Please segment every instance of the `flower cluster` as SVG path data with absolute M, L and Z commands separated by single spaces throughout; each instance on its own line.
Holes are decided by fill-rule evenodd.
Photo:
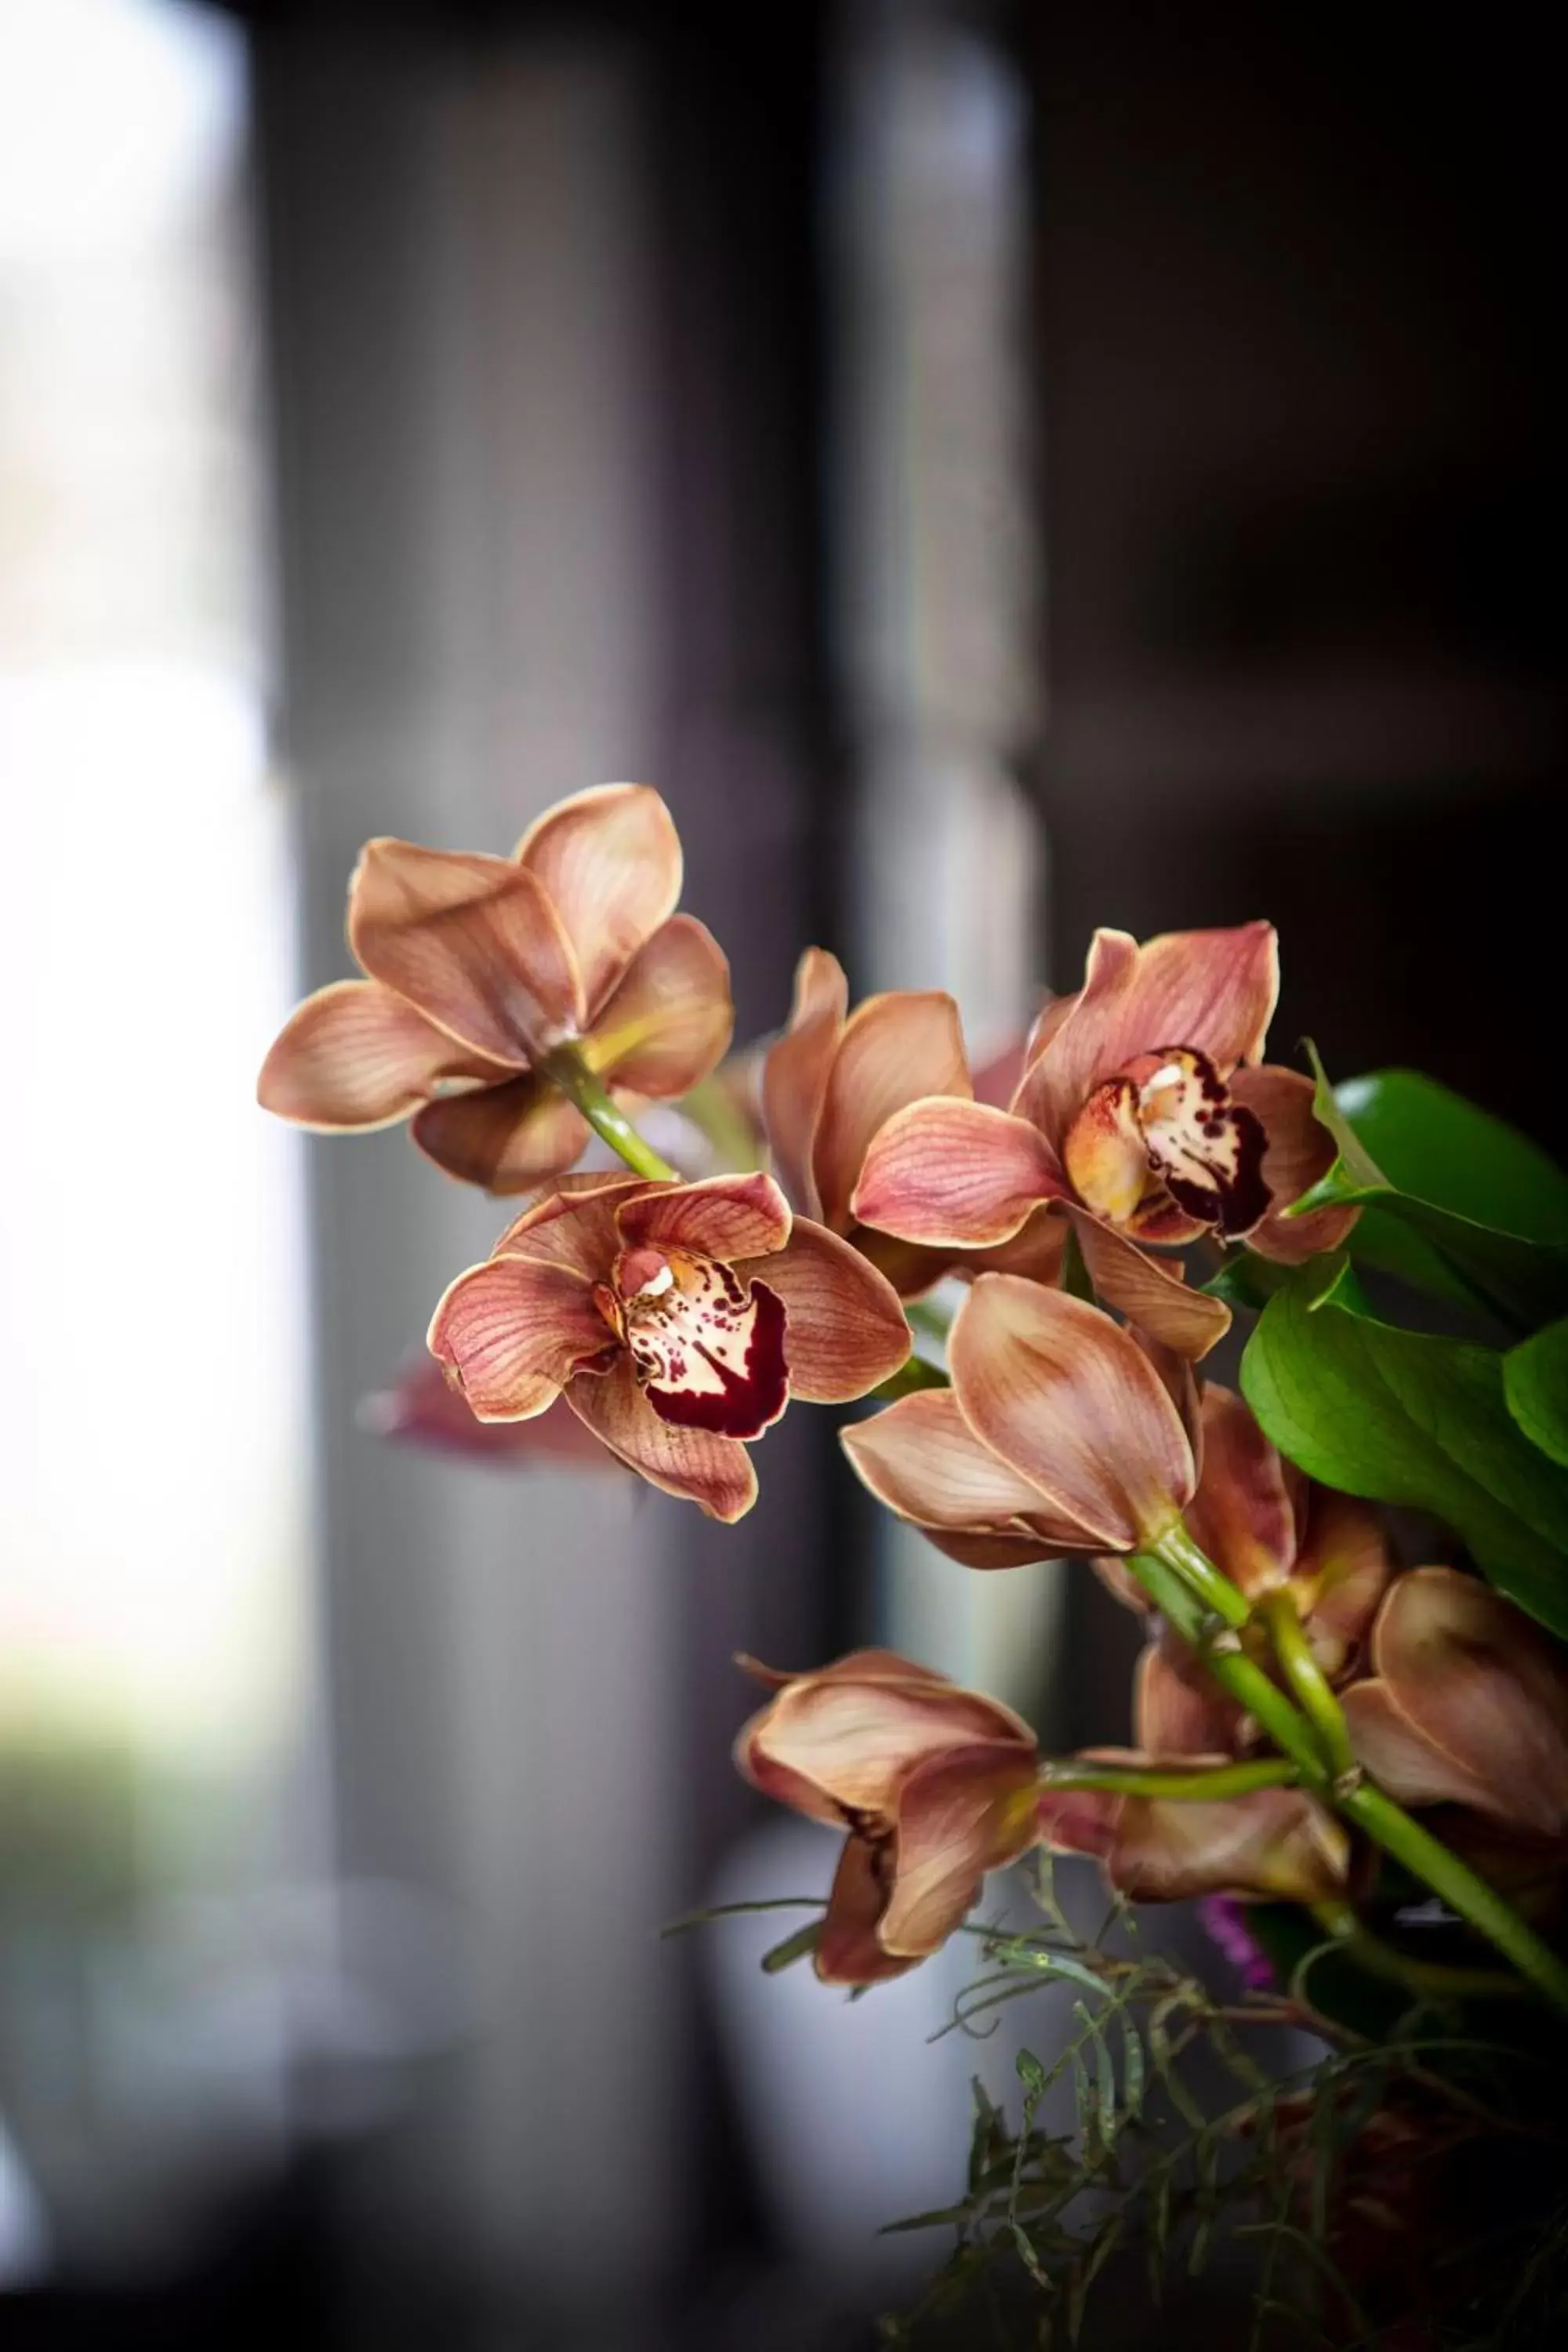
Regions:
M 1098 930 L 1079 991 L 1049 1001 L 1001 1064 L 972 1071 L 955 1003 L 941 992 L 886 992 L 852 1009 L 844 970 L 819 948 L 802 957 L 788 1022 L 753 1064 L 723 1066 L 733 1024 L 724 956 L 700 922 L 678 911 L 682 855 L 668 809 L 647 786 L 584 792 L 542 816 L 509 859 L 371 842 L 349 887 L 348 944 L 362 971 L 306 1000 L 266 1058 L 261 1101 L 301 1125 L 343 1130 L 411 1119 L 414 1141 L 451 1175 L 524 1202 L 484 1263 L 458 1274 L 435 1308 L 427 1345 L 440 1374 L 402 1382 L 383 1415 L 435 1443 L 616 1464 L 728 1523 L 756 1500 L 752 1447 L 794 1401 L 880 1405 L 841 1433 L 848 1464 L 875 1498 L 972 1570 L 1079 1557 L 1145 1622 L 1129 1744 L 1050 1759 L 1012 1709 L 887 1651 L 861 1650 L 818 1672 L 761 1675 L 772 1696 L 739 1737 L 738 1766 L 759 1790 L 846 1834 L 815 1958 L 826 1980 L 866 1986 L 913 1967 L 963 1922 L 986 1873 L 1040 1845 L 1098 1856 L 1113 1888 L 1139 1901 L 1202 1895 L 1304 1905 L 1359 1934 L 1390 1857 L 1548 1997 L 1568 2005 L 1568 1970 L 1548 1943 L 1568 1873 L 1567 1419 L 1550 1328 L 1529 1363 L 1384 1328 L 1353 1284 L 1364 1202 L 1411 1223 L 1454 1297 L 1516 1304 L 1535 1271 L 1514 1169 L 1506 1230 L 1462 1212 L 1384 1179 L 1321 1085 L 1263 1058 L 1279 982 L 1277 938 L 1266 922 L 1136 940 Z M 741 1138 L 746 1166 L 682 1174 L 637 1124 L 651 1105 L 681 1103 L 700 1128 L 706 1110 L 714 1146 Z M 1473 1564 L 1398 1566 L 1375 1502 L 1424 1503 Z M 1246 1297 L 1268 1299 L 1236 1394 L 1199 1371 Z M 1452 1471 L 1466 1437 L 1456 1396 L 1491 1416 L 1485 1480 Z M 913 1355 L 912 1314 L 942 1335 L 941 1357 Z M 577 1169 L 595 1135 L 625 1166 Z M 1543 1297 L 1568 1295 L 1568 1274 L 1542 1256 Z

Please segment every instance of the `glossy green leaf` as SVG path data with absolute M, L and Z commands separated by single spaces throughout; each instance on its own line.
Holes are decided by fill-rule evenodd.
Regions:
M 1519 1131 L 1418 1073 L 1395 1070 L 1356 1078 L 1331 1089 L 1314 1048 L 1308 1045 L 1317 1081 L 1314 1112 L 1339 1147 L 1335 1163 L 1295 1206 L 1295 1213 L 1331 1204 L 1360 1204 L 1365 1212 L 1348 1244 L 1354 1255 L 1438 1296 L 1482 1307 L 1516 1328 L 1531 1330 L 1568 1311 L 1568 1175 Z
M 1534 1444 L 1557 1463 L 1568 1466 L 1568 1319 L 1552 1325 L 1510 1351 L 1504 1359 L 1503 1373 L 1506 1397 L 1514 1420 Z
M 1283 1454 L 1321 1482 L 1365 1498 L 1425 1510 L 1457 1530 L 1490 1581 L 1557 1633 L 1568 1635 L 1568 1476 L 1528 1440 L 1509 1409 L 1500 1353 L 1468 1343 L 1400 1330 L 1348 1309 L 1318 1277 L 1279 1293 L 1265 1308 L 1244 1355 L 1240 1384 L 1263 1429 Z

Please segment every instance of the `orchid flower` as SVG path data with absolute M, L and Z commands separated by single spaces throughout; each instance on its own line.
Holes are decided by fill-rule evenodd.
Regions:
M 664 801 L 647 786 L 620 783 L 583 793 L 551 808 L 524 835 L 512 859 L 437 851 L 386 837 L 367 844 L 349 887 L 347 940 L 365 977 L 329 984 L 300 1005 L 268 1054 L 258 1087 L 262 1105 L 296 1123 L 325 1131 L 378 1129 L 412 1116 L 414 1141 L 449 1173 L 500 1194 L 528 1192 L 574 1165 L 589 1141 L 588 1123 L 540 1068 L 563 1044 L 574 1045 L 595 1076 L 620 1097 L 666 1099 L 687 1094 L 721 1059 L 733 1029 L 727 961 L 704 925 L 674 910 L 683 877 L 680 845 Z
M 1521 1838 L 1568 1849 L 1568 1662 L 1560 1647 L 1506 1598 L 1477 1579 L 1446 1567 L 1426 1565 L 1397 1577 L 1381 1605 L 1370 1638 L 1372 1676 L 1354 1683 L 1340 1696 L 1353 1747 L 1362 1762 L 1388 1793 L 1411 1807 L 1456 1804 Z
M 614 1454 L 663 1491 L 697 1501 L 710 1517 L 731 1522 L 751 1507 L 758 1489 L 746 1445 L 782 1415 L 791 1393 L 811 1402 L 837 1403 L 861 1397 L 897 1370 L 909 1354 L 910 1332 L 891 1286 L 843 1240 L 790 1209 L 773 1178 L 755 1172 L 681 1184 L 626 1178 L 571 1180 L 518 1216 L 488 1262 L 459 1276 L 440 1300 L 428 1342 L 480 1422 L 521 1422 L 544 1412 L 559 1396 Z
M 524 1422 L 488 1423 L 478 1420 L 459 1391 L 437 1362 L 424 1351 L 398 1366 L 383 1387 L 363 1396 L 355 1415 L 360 1427 L 399 1446 L 474 1462 L 500 1469 L 552 1468 L 586 1469 L 624 1477 L 624 1468 L 560 1398 L 542 1414 Z
M 859 1478 L 887 1507 L 921 1528 L 941 1549 L 975 1568 L 1004 1567 L 1068 1553 L 1128 1552 L 1146 1549 L 1174 1525 L 1195 1489 L 1197 1472 L 1193 1444 L 1176 1402 L 1145 1349 L 1102 1311 L 1067 1294 L 1009 1274 L 987 1273 L 975 1279 L 948 1337 L 952 1389 L 912 1393 L 841 1434 Z
M 851 1204 L 858 1179 L 872 1142 L 889 1118 L 925 1097 L 972 1103 L 990 1070 L 971 1076 L 956 1003 L 945 992 L 892 991 L 870 996 L 849 1013 L 847 980 L 836 957 L 813 947 L 798 961 L 790 1024 L 766 1053 L 762 1081 L 763 1114 L 777 1174 L 795 1203 L 872 1257 L 904 1297 L 917 1296 L 951 1270 L 978 1271 L 988 1265 L 1055 1280 L 1066 1239 L 1060 1222 L 1042 1215 L 1026 1223 L 1004 1248 L 982 1255 L 916 1247 L 859 1223 Z
M 1318 1486 L 1277 1452 L 1241 1398 L 1216 1383 L 1205 1383 L 1198 1417 L 1202 1476 L 1184 1515 L 1187 1531 L 1213 1564 L 1255 1605 L 1278 1593 L 1289 1597 L 1317 1664 L 1330 1682 L 1341 1681 L 1354 1664 L 1394 1570 L 1378 1514 L 1364 1503 Z M 1165 1755 L 1235 1750 L 1243 1713 L 1215 1682 L 1187 1644 L 1161 1625 L 1138 1664 L 1139 1700 L 1148 1744 Z M 1096 1562 L 1102 1579 L 1119 1600 L 1148 1615 L 1149 1596 L 1113 1557 Z M 1267 1640 L 1253 1645 L 1267 1662 Z
M 1047 1772 L 1037 1806 L 1043 1841 L 1055 1852 L 1089 1854 L 1100 1861 L 1109 1885 L 1133 1901 L 1155 1903 L 1218 1894 L 1311 1904 L 1342 1895 L 1349 1872 L 1352 1842 L 1334 1816 L 1300 1788 L 1267 1787 L 1227 1797 L 1164 1797 L 1070 1787 L 1052 1790 Z M 1077 1762 L 1139 1772 L 1180 1766 L 1195 1770 L 1222 1767 L 1228 1759 L 1221 1755 L 1166 1757 L 1142 1748 L 1089 1749 Z
M 847 1830 L 814 1963 L 824 1981 L 861 1987 L 902 1974 L 940 1948 L 974 1906 L 984 1873 L 1016 1859 L 1036 1843 L 1036 1738 L 1026 1724 L 1001 1704 L 888 1651 L 854 1652 L 821 1672 L 789 1676 L 742 1661 L 774 1691 L 768 1704 L 742 1727 L 734 1750 L 739 1770 L 758 1789 L 812 1819 Z
M 1163 1344 L 1200 1358 L 1228 1327 L 1224 1303 L 1186 1287 L 1179 1266 L 1150 1255 L 1150 1245 L 1179 1246 L 1203 1234 L 1243 1238 L 1263 1255 L 1295 1263 L 1339 1241 L 1355 1212 L 1332 1209 L 1289 1220 L 1281 1213 L 1331 1164 L 1334 1144 L 1313 1118 L 1311 1083 L 1291 1070 L 1259 1065 L 1279 986 L 1275 930 L 1261 921 L 1231 929 L 1166 934 L 1141 945 L 1115 929 L 1096 932 L 1081 991 L 1049 1003 L 1035 1024 L 1026 1072 L 1007 1112 L 950 1096 L 912 1103 L 886 1120 L 870 1142 L 849 1207 L 862 1223 L 928 1249 L 994 1248 L 1010 1242 L 1046 1205 L 1071 1221 L 1098 1294 Z

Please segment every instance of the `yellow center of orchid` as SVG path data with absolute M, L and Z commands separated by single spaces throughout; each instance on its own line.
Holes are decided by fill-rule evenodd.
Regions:
M 1234 1103 L 1212 1061 L 1191 1047 L 1168 1046 L 1138 1057 L 1095 1089 L 1069 1129 L 1063 1147 L 1066 1171 L 1081 1201 L 1107 1222 L 1160 1239 L 1181 1239 L 1199 1226 L 1216 1227 L 1227 1235 L 1248 1232 L 1266 1212 L 1270 1195 L 1260 1173 L 1266 1137 L 1253 1112 Z

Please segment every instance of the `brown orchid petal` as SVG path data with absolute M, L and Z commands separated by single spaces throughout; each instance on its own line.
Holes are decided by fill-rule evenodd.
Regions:
M 1035 1804 L 1036 1763 L 1032 1738 L 1026 1748 L 979 1745 L 933 1759 L 910 1773 L 900 1792 L 893 1882 L 877 1935 L 882 1948 L 899 1957 L 923 1958 L 936 1950 L 961 1925 L 978 1899 L 985 1872 L 1009 1864 L 1038 1842 L 1039 1827 Z
M 1251 1601 L 1285 1581 L 1297 1557 L 1300 1534 L 1296 1506 L 1301 1483 L 1269 1442 L 1243 1400 L 1217 1383 L 1206 1383 L 1203 1393 L 1204 1466 L 1197 1491 L 1186 1514 L 1187 1528 L 1199 1546 Z
M 500 1195 L 513 1195 L 533 1190 L 571 1168 L 587 1147 L 591 1131 L 582 1115 L 546 1080 L 528 1073 L 477 1093 L 431 1102 L 417 1113 L 411 1130 L 416 1144 L 448 1173 Z
M 963 1566 L 982 1572 L 1035 1564 L 1083 1550 L 1081 1531 L 1067 1541 L 1044 1531 L 1039 1525 L 1019 1521 L 1017 1533 L 974 1534 L 965 1531 L 941 1530 L 922 1525 L 919 1530 L 936 1550 Z
M 1091 946 L 1084 984 L 1070 1015 L 1062 1019 L 1026 1080 L 1030 1116 L 1041 1116 L 1047 1134 L 1057 1137 L 1094 1088 L 1142 1054 L 1177 1045 L 1205 1055 L 1226 1077 L 1239 1063 L 1258 1060 L 1279 990 L 1278 947 L 1272 925 L 1258 922 L 1230 929 L 1164 934 L 1139 947 L 1124 933 L 1099 930 Z
M 1484 1809 L 1499 1818 L 1552 1837 L 1568 1833 L 1568 1668 L 1560 1651 L 1531 1620 L 1479 1580 L 1447 1568 L 1427 1567 L 1396 1577 L 1379 1612 L 1372 1640 L 1375 1671 L 1417 1734 L 1471 1774 L 1485 1790 Z
M 1310 1490 L 1306 1535 L 1289 1580 L 1318 1663 L 1331 1675 L 1338 1674 L 1367 1636 L 1380 1602 L 1395 1572 L 1380 1517 L 1371 1507 L 1348 1496 L 1316 1487 Z
M 1154 1258 L 1127 1236 L 1079 1210 L 1068 1210 L 1096 1294 L 1155 1340 L 1192 1360 L 1201 1360 L 1228 1329 L 1232 1316 L 1224 1302 L 1186 1286 L 1179 1265 Z
M 911 1682 L 941 1685 L 950 1685 L 951 1678 L 941 1672 L 887 1649 L 866 1647 L 844 1654 L 825 1667 L 792 1673 L 773 1668 L 748 1654 L 737 1653 L 734 1663 L 758 1681 L 775 1690 L 798 1680 L 846 1679 L 866 1681 Z
M 1053 1286 L 1060 1281 L 1069 1227 L 1056 1203 L 1046 1203 L 1036 1209 L 1012 1238 L 990 1248 L 949 1262 L 949 1270 L 957 1275 L 999 1272 L 1016 1274 Z
M 824 1983 L 862 1987 L 897 1978 L 917 1964 L 916 1958 L 893 1956 L 882 1948 L 878 1932 L 887 1901 L 888 1881 L 892 1864 L 890 1843 L 851 1835 L 846 1841 L 831 1889 L 821 1940 L 813 1959 L 816 1975 Z
M 847 981 L 838 961 L 826 950 L 812 947 L 802 955 L 795 971 L 794 1001 L 788 1026 L 764 1056 L 762 1081 L 763 1123 L 778 1171 L 793 1201 L 808 1213 L 820 1218 L 824 1209 L 814 1171 L 814 1150 L 834 1056 L 845 1021 L 848 999 Z
M 1357 1207 L 1329 1207 L 1293 1219 L 1284 1212 L 1329 1170 L 1337 1155 L 1335 1142 L 1313 1115 L 1313 1086 L 1304 1075 L 1279 1066 L 1237 1069 L 1228 1087 L 1235 1103 L 1253 1113 L 1262 1124 L 1267 1140 L 1261 1177 L 1271 1196 L 1271 1209 L 1247 1237 L 1249 1247 L 1265 1257 L 1288 1265 L 1300 1264 L 1317 1253 L 1336 1248 L 1357 1221 Z
M 1052 1852 L 1086 1854 L 1103 1861 L 1111 1854 L 1123 1797 L 1111 1791 L 1053 1788 L 1047 1776 L 1039 1785 L 1035 1804 L 1041 1839 Z M 1069 1764 L 1140 1765 L 1146 1760 L 1142 1753 L 1122 1748 L 1093 1748 L 1065 1760 Z
M 627 1174 L 597 1172 L 557 1179 L 506 1228 L 493 1248 L 491 1257 L 515 1254 L 542 1258 L 574 1268 L 592 1280 L 608 1280 L 624 1244 L 616 1212 L 633 1196 L 653 1189 L 646 1179 Z
M 787 1244 L 775 1255 L 738 1264 L 735 1270 L 742 1279 L 762 1280 L 782 1298 L 787 1316 L 785 1348 L 791 1393 L 811 1403 L 841 1403 L 862 1397 L 900 1368 L 910 1352 L 910 1332 L 895 1291 L 879 1272 L 847 1242 L 809 1218 L 796 1217 Z
M 863 1485 L 895 1515 L 929 1529 L 1013 1534 L 1011 1521 L 1049 1509 L 1039 1489 L 984 1444 L 968 1425 L 952 1390 L 926 1390 L 894 1402 L 870 1418 L 840 1431 L 840 1441 Z
M 1206 1674 L 1195 1655 L 1183 1644 L 1163 1641 L 1149 1644 L 1140 1657 L 1134 1675 L 1133 1706 L 1134 1737 L 1142 1751 L 1175 1758 L 1234 1754 L 1244 1713 Z
M 374 981 L 347 981 L 331 984 L 305 999 L 290 1017 L 266 1056 L 258 1083 L 258 1098 L 264 1108 L 298 1124 L 328 1132 L 380 1128 L 400 1120 L 429 1097 L 442 1081 L 463 1077 L 479 1082 L 505 1077 L 506 1067 L 465 1051 L 405 999 Z
M 535 877 L 500 858 L 437 851 L 384 837 L 366 844 L 349 889 L 348 935 L 353 952 L 365 971 L 400 993 L 459 1042 L 513 1067 L 536 1059 L 542 1051 L 584 1024 L 583 997 L 573 951 L 552 902 Z
M 952 1327 L 948 1350 L 953 1387 L 965 1419 L 980 1438 L 1042 1492 L 1046 1514 L 1083 1529 L 1085 1550 L 1128 1552 L 1158 1538 L 1173 1522 L 1193 1493 L 1195 1475 L 1191 1447 L 1165 1388 L 1136 1343 L 1106 1315 L 1069 1295 L 1005 1275 L 984 1275 L 975 1283 Z
M 525 833 L 515 852 L 516 864 L 543 885 L 574 954 L 587 1009 L 594 1013 L 636 954 L 672 913 L 680 895 L 683 855 L 672 818 L 658 793 L 645 785 L 620 782 L 587 790 L 552 807 Z
M 763 1257 L 781 1250 L 791 1234 L 792 1222 L 788 1204 L 773 1177 L 755 1171 L 746 1174 L 714 1177 L 682 1185 L 649 1187 L 628 1199 L 618 1213 L 618 1225 L 626 1247 L 669 1248 L 694 1253 L 723 1263 Z
M 1038 1131 L 1026 1121 L 975 1103 L 942 1097 L 919 1101 L 898 1112 L 881 1128 L 870 1146 L 850 1203 L 854 1217 L 907 1241 L 946 1247 L 992 1246 L 1013 1238 L 1042 1201 L 1066 1197 L 1066 1183 L 1056 1157 Z
M 844 1025 L 829 1070 L 814 1149 L 814 1167 L 824 1222 L 840 1231 L 848 1220 L 851 1198 L 872 1139 L 893 1115 L 923 1097 L 970 1099 L 972 1089 L 957 1007 L 951 996 L 940 992 L 891 992 L 869 997 Z
M 643 1396 L 629 1358 L 625 1355 L 603 1376 L 584 1372 L 572 1380 L 564 1391 L 569 1405 L 610 1450 L 655 1486 L 674 1496 L 695 1501 L 707 1516 L 731 1524 L 749 1511 L 757 1497 L 757 1480 L 746 1446 L 738 1440 L 701 1429 L 674 1424 L 661 1418 Z
M 1138 1614 L 1147 1617 L 1153 1612 L 1153 1604 L 1146 1590 L 1119 1556 L 1096 1556 L 1089 1563 L 1099 1581 L 1118 1603 Z
M 1332 1899 L 1346 1885 L 1350 1847 L 1345 1830 L 1302 1791 L 1281 1787 L 1222 1801 L 1168 1800 L 1131 1797 L 1123 1799 L 1106 1873 L 1112 1885 L 1134 1901 L 1169 1901 L 1216 1892 L 1306 1903 Z
M 1010 1109 L 1026 1066 L 1033 1033 L 1026 1036 L 1016 1036 L 973 1072 L 973 1098 L 996 1108 Z
M 1193 1454 L 1195 1475 L 1201 1483 L 1205 1464 L 1205 1433 L 1202 1404 L 1205 1385 L 1190 1360 L 1134 1326 L 1128 1326 L 1130 1333 L 1161 1381 L 1181 1421 Z
M 363 1398 L 355 1416 L 364 1429 L 393 1443 L 473 1460 L 510 1472 L 532 1466 L 585 1468 L 624 1477 L 626 1469 L 597 1442 L 559 1398 L 541 1414 L 521 1423 L 480 1423 L 438 1362 L 426 1354 L 398 1369 L 388 1386 Z
M 541 1260 L 508 1255 L 470 1269 L 449 1286 L 436 1310 L 426 1341 L 432 1353 L 455 1377 L 470 1409 L 480 1421 L 521 1421 L 544 1411 L 580 1362 L 604 1351 L 613 1338 L 595 1305 L 591 1286 L 574 1270 Z
M 621 981 L 594 1020 L 584 1048 L 595 1071 L 628 1090 L 665 1101 L 689 1092 L 714 1069 L 730 1045 L 734 1023 L 728 960 L 706 926 L 689 915 L 677 915 L 661 926 L 637 953 Z
M 1033 1752 L 1033 1735 L 1019 1718 L 997 1701 L 944 1681 L 816 1675 L 798 1678 L 776 1695 L 752 1738 L 752 1762 L 774 1765 L 800 1777 L 847 1811 L 890 1820 L 903 1782 L 913 1769 L 935 1755 L 981 1745 Z
M 1426 1739 L 1401 1709 L 1387 1682 L 1374 1676 L 1352 1684 L 1339 1696 L 1355 1757 L 1384 1791 L 1405 1805 L 1421 1807 L 1452 1803 L 1491 1813 L 1498 1811 L 1487 1783 L 1463 1762 Z

